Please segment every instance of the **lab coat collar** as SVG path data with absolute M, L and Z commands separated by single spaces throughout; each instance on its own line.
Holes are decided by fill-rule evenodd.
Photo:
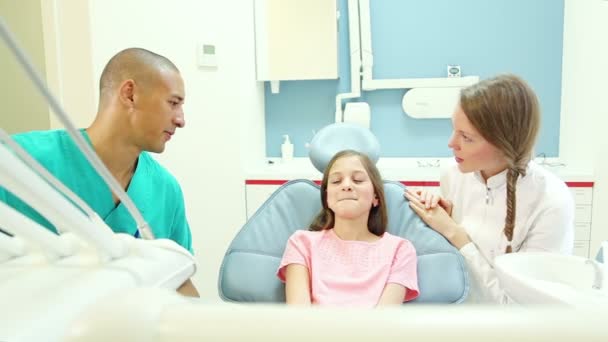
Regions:
M 476 179 L 486 187 L 489 189 L 496 189 L 506 184 L 506 180 L 508 169 L 506 169 L 501 172 L 489 178 L 485 181 L 480 172 L 475 170 L 474 174 Z M 530 170 L 530 162 L 526 167 L 526 174 L 528 174 Z M 518 180 L 524 177 L 525 176 L 520 176 Z
M 480 171 L 475 171 L 474 174 L 476 179 L 482 184 L 489 189 L 495 189 L 504 185 L 506 182 L 507 169 L 506 169 L 501 172 L 487 179 L 487 182 L 482 176 Z

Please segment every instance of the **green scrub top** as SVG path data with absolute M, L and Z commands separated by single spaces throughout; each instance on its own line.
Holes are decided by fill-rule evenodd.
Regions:
M 85 158 L 65 130 L 53 130 L 49 131 L 36 131 L 15 135 L 11 137 L 19 144 L 50 172 L 81 198 L 111 227 L 114 232 L 136 235 L 136 223 L 122 203 L 115 205 L 109 188 Z M 133 177 L 126 191 L 150 226 L 156 238 L 169 238 L 192 252 L 191 233 L 186 217 L 182 191 L 176 179 L 147 153 L 141 152 Z M 0 186 L 0 199 L 19 211 L 57 234 L 56 228 L 36 211 Z M 90 145 L 90 138 L 84 129 L 80 131 Z

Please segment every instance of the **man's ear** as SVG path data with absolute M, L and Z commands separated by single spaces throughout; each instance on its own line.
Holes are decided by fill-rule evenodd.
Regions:
M 129 108 L 133 108 L 135 100 L 135 82 L 131 79 L 127 79 L 121 83 L 119 90 L 119 96 L 121 103 L 122 103 Z

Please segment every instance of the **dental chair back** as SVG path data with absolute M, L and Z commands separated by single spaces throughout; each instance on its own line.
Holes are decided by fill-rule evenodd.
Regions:
M 219 296 L 226 301 L 237 302 L 285 302 L 285 287 L 277 277 L 276 273 L 288 239 L 297 230 L 307 228 L 321 208 L 320 187 L 312 181 L 299 179 L 287 182 L 271 195 L 268 199 L 239 231 L 226 252 L 220 270 L 218 282 Z M 410 208 L 403 196 L 405 186 L 397 182 L 385 181 L 384 186 L 388 215 L 388 224 L 387 231 L 410 240 L 416 248 L 418 259 L 418 277 L 420 296 L 412 302 L 437 303 L 459 303 L 465 299 L 469 289 L 468 278 L 463 257 L 447 240 L 426 225 Z M 341 123 L 328 126 L 319 132 L 311 143 L 311 161 L 321 172 L 335 153 L 345 149 L 354 149 L 367 154 L 374 163 L 378 160 L 379 148 L 376 138 L 367 129 L 354 125 Z

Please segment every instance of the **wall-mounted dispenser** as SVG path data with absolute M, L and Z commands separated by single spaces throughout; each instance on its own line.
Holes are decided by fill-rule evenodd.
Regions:
M 406 114 L 413 118 L 420 119 L 443 118 L 450 118 L 458 102 L 461 88 L 459 87 L 436 87 L 432 88 L 414 88 L 407 91 L 404 96 L 402 102 L 402 108 Z
M 344 118 L 343 122 L 352 123 L 357 124 L 365 128 L 370 129 L 370 122 L 371 112 L 369 104 L 365 102 L 350 102 L 346 104 L 344 114 Z

